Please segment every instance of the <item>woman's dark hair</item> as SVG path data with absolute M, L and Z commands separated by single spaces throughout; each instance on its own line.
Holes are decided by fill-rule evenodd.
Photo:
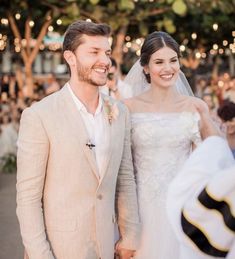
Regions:
M 170 48 L 176 52 L 179 58 L 180 56 L 180 52 L 179 45 L 168 33 L 160 31 L 155 31 L 147 36 L 145 40 L 141 49 L 141 52 L 140 63 L 143 67 L 149 64 L 149 62 L 151 55 L 160 49 L 166 46 Z M 150 83 L 150 75 L 144 73 L 145 76 L 148 83 Z
M 224 121 L 229 121 L 233 119 L 234 117 L 235 119 L 235 103 L 232 102 L 228 100 L 225 100 L 223 104 L 219 107 L 217 113 L 220 118 Z
M 111 28 L 106 24 L 100 24 L 86 21 L 78 20 L 70 25 L 66 31 L 65 33 L 63 45 L 63 52 L 67 50 L 73 51 L 74 52 L 77 48 L 83 41 L 82 37 L 83 35 L 94 36 L 103 36 L 107 37 L 109 36 L 111 32 Z

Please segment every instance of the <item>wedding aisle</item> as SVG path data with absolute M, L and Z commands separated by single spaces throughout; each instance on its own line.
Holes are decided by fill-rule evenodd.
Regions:
M 4 174 L 0 173 L 0 259 L 23 259 L 23 247 L 21 241 L 19 230 L 19 227 L 15 211 L 16 207 L 15 195 L 16 195 L 15 187 L 16 179 L 16 174 Z

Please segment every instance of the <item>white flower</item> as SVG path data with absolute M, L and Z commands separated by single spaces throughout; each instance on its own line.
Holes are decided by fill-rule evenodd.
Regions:
M 112 124 L 113 120 L 116 120 L 118 118 L 119 112 L 118 108 L 116 103 L 112 103 L 110 100 L 106 99 L 105 101 L 104 99 L 104 107 L 107 114 L 110 125 Z

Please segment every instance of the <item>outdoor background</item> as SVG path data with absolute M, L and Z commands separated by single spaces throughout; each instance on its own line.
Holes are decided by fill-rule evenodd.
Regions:
M 61 47 L 63 40 L 63 35 L 68 25 L 78 19 L 108 23 L 112 29 L 112 35 L 110 39 L 113 51 L 112 55 L 119 65 L 120 77 L 124 78 L 132 65 L 139 57 L 141 46 L 146 35 L 156 30 L 162 30 L 167 32 L 179 43 L 182 54 L 181 61 L 182 68 L 196 96 L 206 101 L 210 109 L 212 116 L 216 117 L 217 109 L 226 99 L 235 102 L 235 0 L 109 0 L 27 0 L 0 0 L 0 259 L 21 259 L 23 255 L 23 248 L 20 240 L 18 223 L 15 214 L 16 142 L 20 116 L 24 108 L 61 88 L 69 77 L 67 68 L 62 58 Z

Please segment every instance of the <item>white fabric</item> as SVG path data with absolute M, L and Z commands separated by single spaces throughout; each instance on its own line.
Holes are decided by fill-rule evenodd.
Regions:
M 140 63 L 140 60 L 137 60 L 135 64 L 132 67 L 125 78 L 124 82 L 131 86 L 132 92 L 132 96 L 136 96 L 144 92 L 150 88 L 150 84 L 147 82 L 143 72 L 143 68 Z M 189 84 L 183 72 L 180 70 L 178 79 L 177 80 L 175 84 L 175 89 L 176 89 L 178 93 L 189 96 L 193 96 L 193 93 Z
M 166 210 L 166 196 L 169 184 L 176 175 L 178 171 L 188 157 L 191 151 L 192 143 L 200 144 L 200 134 L 198 125 L 199 117 L 198 113 L 183 112 L 181 113 L 133 113 L 131 117 L 132 124 L 131 137 L 135 174 L 136 174 L 138 198 L 140 215 L 142 223 L 142 229 L 141 244 L 136 254 L 135 259 L 178 259 L 179 255 L 178 242 L 167 219 Z
M 118 79 L 117 85 L 119 93 L 120 93 L 121 97 L 121 98 L 125 99 L 133 97 L 132 87 L 128 84 L 126 83 L 122 80 Z M 99 88 L 101 93 L 106 94 L 104 95 L 109 95 L 109 88 L 105 85 Z M 115 93 L 113 93 L 112 90 L 110 95 L 115 99 L 116 99 Z
M 91 138 L 87 141 L 89 141 L 96 146 L 92 149 L 94 150 L 97 164 L 100 178 L 102 178 L 102 173 L 104 173 L 103 167 L 107 158 L 106 158 L 109 146 L 109 132 L 105 117 L 102 111 L 103 109 L 103 102 L 101 97 L 99 97 L 99 103 L 97 107 L 96 111 L 94 115 L 88 112 L 86 108 L 82 102 L 76 97 L 68 83 L 67 86 L 75 103 L 77 108 L 81 115 L 87 130 L 89 138 Z
M 222 221 L 213 213 L 214 217 L 207 218 L 205 214 L 205 210 L 199 209 L 195 203 L 199 194 L 210 181 L 211 185 L 209 183 L 209 188 L 213 189 L 216 179 L 217 185 L 216 192 L 219 194 L 229 189 L 234 182 L 231 177 L 235 178 L 235 164 L 232 154 L 226 141 L 219 137 L 214 136 L 206 139 L 191 155 L 178 175 L 170 185 L 167 200 L 167 211 L 169 220 L 181 244 L 181 259 L 199 259 L 214 258 L 203 253 L 185 236 L 181 226 L 181 212 L 184 207 L 198 224 L 204 226 L 207 230 L 211 237 L 214 236 L 214 243 L 220 243 L 225 246 L 228 244 L 224 238 L 231 238 L 231 233 L 230 233 L 220 225 Z M 227 258 L 235 258 L 235 248 L 232 248 Z M 226 177 L 226 168 L 233 166 L 233 168 L 230 173 L 230 176 Z M 233 257 L 230 256 L 233 252 Z M 221 233 L 218 236 L 217 233 Z

